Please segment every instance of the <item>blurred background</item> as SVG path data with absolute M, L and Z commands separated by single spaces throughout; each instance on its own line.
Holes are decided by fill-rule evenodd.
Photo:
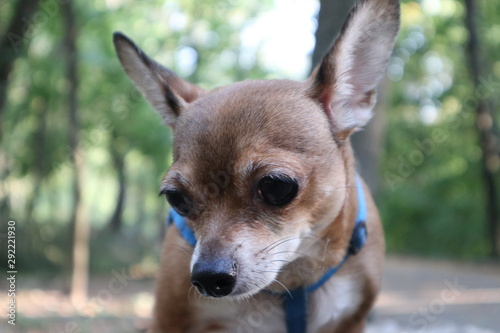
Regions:
M 278 78 L 305 79 L 330 45 L 354 1 L 350 0 L 210 0 L 142 1 L 120 0 L 2 0 L 0 7 L 0 231 L 1 261 L 0 304 L 7 304 L 7 221 L 15 221 L 16 234 L 17 304 L 16 326 L 7 324 L 7 311 L 0 311 L 0 328 L 6 332 L 135 332 L 146 327 L 154 300 L 152 293 L 168 205 L 158 194 L 159 181 L 171 162 L 171 133 L 125 75 L 113 51 L 112 33 L 120 30 L 135 40 L 145 52 L 186 79 L 208 89 L 244 79 Z M 376 115 L 369 127 L 352 138 L 362 173 L 372 189 L 384 222 L 389 257 L 384 288 L 370 327 L 373 332 L 500 332 L 500 193 L 500 113 L 500 0 L 403 0 L 401 31 L 381 89 Z M 443 291 L 455 291 L 453 302 L 442 298 Z

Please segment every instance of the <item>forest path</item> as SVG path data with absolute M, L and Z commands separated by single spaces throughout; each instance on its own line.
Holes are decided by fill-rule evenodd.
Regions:
M 386 262 L 383 289 L 371 317 L 366 333 L 500 333 L 500 264 L 474 264 L 403 257 L 389 256 Z M 17 332 L 30 333 L 93 332 L 106 333 L 137 333 L 147 327 L 154 301 L 153 295 L 154 283 L 152 279 L 134 278 L 119 270 L 112 270 L 108 276 L 91 279 L 90 298 L 81 308 L 75 309 L 62 289 L 65 283 L 57 279 L 41 282 L 39 278 L 29 278 L 19 275 L 18 288 L 16 295 L 18 310 L 15 326 L 7 324 L 6 311 L 0 311 L 0 332 L 5 333 Z M 7 294 L 3 292 L 0 296 L 0 304 L 7 304 Z M 3 280 L 0 284 L 0 290 L 6 290 Z
M 412 333 L 416 332 L 455 333 L 500 333 L 500 264 L 488 264 L 454 263 L 446 261 L 390 256 L 386 260 L 383 288 L 376 305 L 367 333 Z

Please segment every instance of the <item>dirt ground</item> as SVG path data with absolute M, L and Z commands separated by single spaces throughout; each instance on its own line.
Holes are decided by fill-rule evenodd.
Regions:
M 500 264 L 463 264 L 403 257 L 389 257 L 385 269 L 385 279 L 383 289 L 369 322 L 366 333 L 500 333 Z M 88 332 L 111 333 L 129 333 L 144 331 L 148 324 L 151 310 L 154 301 L 152 294 L 154 283 L 151 279 L 138 279 L 131 277 L 128 271 L 111 271 L 110 277 L 91 280 L 90 298 L 79 307 L 74 307 L 62 291 L 55 286 L 61 285 L 56 281 L 45 281 L 43 289 L 39 287 L 40 282 L 31 281 L 18 276 L 18 290 L 16 294 L 17 309 L 15 326 L 8 324 L 4 305 L 8 302 L 7 293 L 0 295 L 0 303 L 5 310 L 0 311 L 0 332 L 5 333 L 17 332 L 34 333 L 84 333 Z M 5 290 L 5 284 L 0 284 L 0 290 Z
M 378 300 L 374 313 L 370 328 L 367 333 L 404 333 L 422 332 L 451 333 L 500 333 L 500 264 L 468 264 L 400 257 L 389 257 L 386 264 L 383 291 Z

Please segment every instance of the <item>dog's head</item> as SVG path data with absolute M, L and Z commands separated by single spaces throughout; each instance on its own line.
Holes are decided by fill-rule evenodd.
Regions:
M 375 102 L 376 87 L 384 72 L 393 47 L 399 24 L 399 4 L 397 0 L 361 0 L 353 9 L 335 43 L 309 79 L 303 82 L 281 80 L 245 81 L 210 91 L 206 91 L 185 81 L 147 56 L 129 39 L 121 33 L 115 33 L 114 42 L 120 60 L 126 72 L 175 133 L 174 142 L 174 160 L 160 187 L 173 209 L 186 218 L 198 239 L 191 262 L 191 281 L 203 295 L 216 297 L 229 296 L 240 297 L 256 293 L 271 284 L 284 266 L 302 256 L 316 235 L 339 216 L 346 201 L 349 184 L 348 175 L 352 163 L 346 155 L 350 153 L 348 136 L 368 122 Z M 345 225 L 338 225 L 338 235 L 329 240 L 331 248 L 343 253 L 350 236 Z

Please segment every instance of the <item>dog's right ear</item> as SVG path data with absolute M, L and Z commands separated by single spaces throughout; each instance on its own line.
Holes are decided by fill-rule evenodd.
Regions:
M 336 135 L 341 140 L 347 138 L 350 134 L 366 125 L 370 118 L 376 101 L 376 88 L 383 76 L 391 55 L 399 27 L 400 15 L 400 7 L 399 0 L 358 0 L 348 16 L 337 39 L 320 64 L 314 71 L 310 79 L 311 84 L 310 95 L 322 105 Z
M 125 35 L 120 32 L 113 33 L 113 40 L 116 52 L 121 63 L 126 73 L 132 80 L 136 86 L 162 117 L 166 125 L 175 128 L 175 124 L 178 117 L 183 111 L 188 103 L 193 101 L 205 92 L 204 90 L 182 79 L 173 72 L 159 64 L 148 56 L 130 39 Z

